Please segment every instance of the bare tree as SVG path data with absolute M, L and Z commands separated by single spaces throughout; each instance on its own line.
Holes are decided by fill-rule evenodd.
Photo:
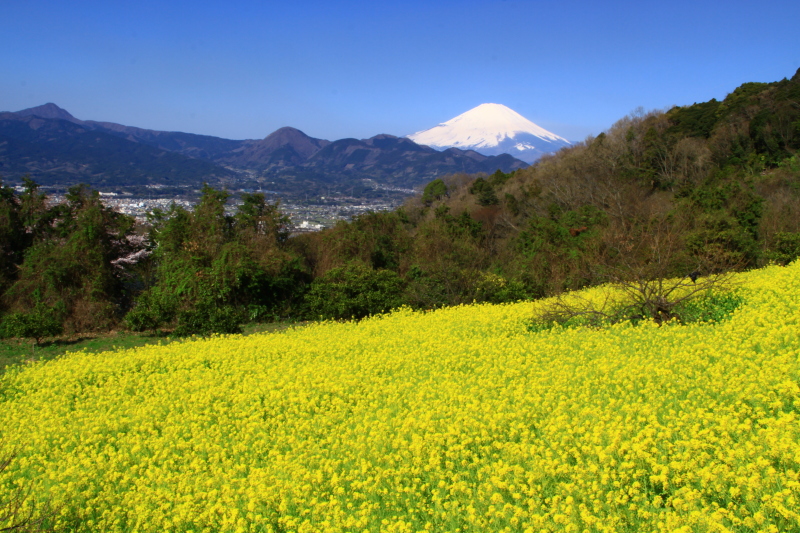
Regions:
M 737 265 L 721 263 L 719 254 L 709 254 L 705 257 L 688 254 L 683 243 L 689 222 L 655 217 L 648 222 L 641 224 L 620 224 L 608 234 L 605 253 L 596 267 L 596 278 L 606 281 L 606 289 L 600 298 L 592 298 L 576 293 L 567 293 L 558 296 L 537 310 L 533 318 L 535 323 L 544 325 L 574 321 L 590 325 L 598 325 L 627 320 L 650 319 L 660 324 L 675 318 L 681 319 L 680 310 L 687 302 L 708 294 L 730 290 L 734 286 L 733 273 Z
M 6 500 L 0 500 L 0 532 L 38 532 L 49 531 L 44 526 L 44 522 L 51 514 L 46 507 L 42 510 L 25 503 L 30 495 L 30 490 L 20 487 Z M 15 458 L 12 454 L 0 461 L 0 475 L 6 470 Z

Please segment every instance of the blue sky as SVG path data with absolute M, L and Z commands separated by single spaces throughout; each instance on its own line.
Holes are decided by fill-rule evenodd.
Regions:
M 660 109 L 723 97 L 741 83 L 789 78 L 800 66 L 799 1 L 591 1 L 415 1 L 390 2 L 244 1 L 239 2 L 119 0 L 89 1 L 0 0 L 0 110 L 12 112 L 52 101 L 82 119 L 116 122 L 144 128 L 205 134 L 235 139 L 262 138 L 281 126 L 293 126 L 314 137 L 333 140 L 347 137 L 364 138 L 381 133 L 403 135 L 426 129 L 486 102 L 505 104 L 545 128 L 574 141 L 601 132 L 635 108 Z

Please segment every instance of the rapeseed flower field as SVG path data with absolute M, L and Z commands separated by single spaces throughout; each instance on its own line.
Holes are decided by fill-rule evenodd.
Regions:
M 57 531 L 147 532 L 771 532 L 800 531 L 800 263 L 738 274 L 738 290 L 744 302 L 728 319 L 715 324 L 618 324 L 601 329 L 559 328 L 532 333 L 526 325 L 534 303 L 465 306 L 424 313 L 404 310 L 354 323 L 322 323 L 278 334 L 220 337 L 99 354 L 75 352 L 55 361 L 12 370 L 0 379 L 0 439 L 16 458 L 0 478 L 0 501 L 11 496 L 16 487 L 30 487 L 29 504 L 51 501 Z

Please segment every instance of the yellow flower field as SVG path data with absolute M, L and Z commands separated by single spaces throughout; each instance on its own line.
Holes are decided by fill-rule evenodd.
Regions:
M 223 337 L 102 354 L 72 353 L 56 361 L 15 370 L 0 378 L 0 439 L 17 457 L 0 480 L 0 501 L 18 486 L 33 487 L 28 502 L 52 500 L 58 531 L 321 532 L 529 532 L 771 532 L 800 531 L 800 263 L 738 275 L 745 304 L 719 324 L 614 326 L 603 329 L 556 329 L 534 333 L 525 328 L 534 304 L 463 306 L 423 314 L 404 310 L 356 323 L 324 323 L 276 334 Z

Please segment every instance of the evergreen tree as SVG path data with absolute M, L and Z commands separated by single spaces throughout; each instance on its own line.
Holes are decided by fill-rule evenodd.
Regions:
M 133 330 L 151 330 L 175 325 L 177 334 L 234 333 L 243 321 L 265 319 L 288 312 L 305 284 L 305 275 L 296 259 L 286 251 L 284 245 L 288 237 L 289 219 L 280 213 L 277 204 L 268 204 L 263 194 L 245 194 L 235 215 L 226 214 L 225 207 L 229 193 L 205 186 L 196 209 L 190 212 L 174 205 L 168 212 L 156 212 L 151 219 L 150 239 L 154 245 L 155 278 L 126 317 L 126 324 Z
M 38 194 L 36 186 L 30 182 L 22 196 L 20 207 L 30 245 L 26 250 L 17 278 L 3 296 L 3 301 L 9 310 L 24 312 L 46 304 L 64 321 L 67 330 L 84 331 L 107 328 L 115 323 L 126 295 L 124 269 L 114 262 L 132 253 L 134 246 L 127 238 L 133 233 L 134 220 L 103 205 L 97 192 L 83 185 L 70 187 L 64 203 L 43 210 L 44 198 Z

